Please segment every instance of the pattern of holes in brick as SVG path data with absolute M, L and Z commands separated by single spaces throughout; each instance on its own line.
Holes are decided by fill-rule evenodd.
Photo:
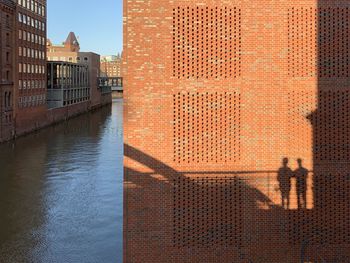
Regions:
M 240 108 L 241 102 L 240 94 L 235 92 L 211 93 L 180 93 L 173 95 L 174 119 L 174 162 L 181 163 L 221 163 L 234 161 L 238 161 L 240 157 L 240 134 L 241 112 Z
M 321 91 L 318 96 L 311 92 L 299 92 L 297 91 L 288 93 L 289 123 L 288 129 L 292 135 L 290 139 L 297 149 L 302 150 L 305 146 L 312 145 L 314 159 L 320 161 L 350 161 L 350 91 Z M 313 135 L 312 137 L 304 136 L 310 128 Z M 307 140 L 314 138 L 312 142 Z M 309 124 L 313 125 L 310 127 Z
M 316 9 L 312 8 L 292 8 L 288 10 L 288 74 L 293 77 L 310 77 L 315 75 L 316 71 L 317 55 L 316 46 L 317 32 L 316 28 L 317 22 L 317 18 Z
M 241 74 L 241 10 L 237 8 L 220 8 L 198 7 L 194 8 L 190 7 L 178 7 L 173 10 L 173 76 L 179 78 L 218 78 L 239 77 Z
M 174 223 L 173 242 L 174 246 L 189 247 L 189 246 L 232 245 L 237 245 L 241 244 L 243 226 L 242 219 L 242 202 L 241 183 L 234 177 L 200 177 L 192 178 L 180 177 L 174 180 Z
M 314 92 L 308 92 L 294 91 L 287 94 L 288 103 L 287 101 L 288 109 L 288 131 L 289 141 L 292 142 L 293 147 L 294 148 L 290 150 L 295 150 L 299 154 L 301 150 L 309 151 L 313 144 L 312 139 L 312 128 L 310 118 L 316 109 L 317 105 L 317 100 Z
M 302 244 L 306 245 L 317 244 L 332 244 L 336 245 L 345 244 L 350 244 L 350 202 L 350 173 L 348 171 L 317 170 L 315 171 L 314 192 L 315 206 L 313 210 L 298 210 L 290 211 L 288 215 L 289 221 L 289 227 L 288 231 L 290 239 L 288 240 L 293 244 Z
M 349 8 L 292 8 L 288 10 L 288 72 L 290 76 L 297 77 L 308 77 L 317 76 L 322 78 L 343 77 L 349 77 L 349 52 L 350 27 L 349 23 L 350 19 L 350 15 Z
M 318 108 L 312 120 L 313 121 L 314 137 L 314 152 L 316 160 L 325 161 L 343 161 L 350 162 L 350 91 L 324 91 L 319 93 L 318 104 Z
M 350 17 L 349 8 L 328 8 L 319 10 L 319 21 L 318 30 L 319 34 L 318 38 L 319 74 L 320 77 L 349 77 L 349 56 L 350 24 L 349 26 Z

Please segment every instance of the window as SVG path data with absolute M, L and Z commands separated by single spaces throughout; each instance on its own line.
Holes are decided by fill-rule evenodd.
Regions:
M 4 95 L 4 105 L 6 109 L 7 107 L 7 92 L 5 92 Z
M 11 100 L 11 97 L 12 95 L 10 91 L 8 94 L 8 103 L 7 103 L 9 108 L 10 107 L 12 106 Z
M 10 20 L 9 15 L 6 15 L 6 25 L 9 29 L 10 25 Z
M 6 33 L 6 45 L 9 46 L 10 46 L 10 34 L 8 33 Z

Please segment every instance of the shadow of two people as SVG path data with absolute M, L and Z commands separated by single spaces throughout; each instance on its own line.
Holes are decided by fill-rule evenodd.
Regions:
M 281 193 L 282 206 L 285 210 L 290 208 L 291 183 L 291 182 L 294 177 L 296 181 L 296 185 L 297 199 L 298 209 L 307 209 L 307 201 L 306 197 L 307 189 L 307 179 L 309 172 L 302 164 L 302 159 L 297 159 L 298 167 L 294 172 L 288 165 L 289 159 L 287 158 L 283 158 L 282 163 L 282 167 L 279 168 L 277 176 L 277 179 L 279 183 L 279 189 Z

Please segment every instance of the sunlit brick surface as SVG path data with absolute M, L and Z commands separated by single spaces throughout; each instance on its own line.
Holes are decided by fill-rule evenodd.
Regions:
M 294 1 L 220 0 L 214 1 L 124 0 L 124 35 L 125 137 L 124 262 L 264 262 L 350 262 L 350 88 L 349 83 L 350 17 L 350 1 Z M 283 158 L 289 159 L 283 168 Z

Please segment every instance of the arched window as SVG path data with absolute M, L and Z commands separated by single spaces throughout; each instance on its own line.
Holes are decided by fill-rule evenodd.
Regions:
M 6 80 L 9 81 L 10 81 L 10 71 L 8 70 L 6 70 Z
M 12 107 L 12 97 L 11 99 L 12 94 L 10 91 L 8 94 L 8 107 Z
M 7 108 L 7 92 L 5 92 L 4 95 L 4 108 Z
M 6 46 L 8 46 L 9 48 L 10 44 L 10 34 L 8 33 L 6 33 Z

